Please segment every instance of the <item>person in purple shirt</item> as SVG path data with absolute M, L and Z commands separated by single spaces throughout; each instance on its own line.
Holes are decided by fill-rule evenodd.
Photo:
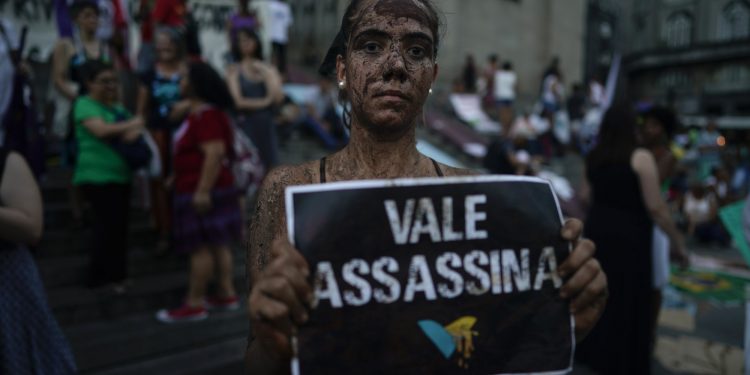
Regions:
M 251 0 L 237 0 L 237 12 L 231 15 L 227 22 L 226 29 L 228 33 L 228 39 L 231 45 L 236 35 L 237 30 L 243 29 L 244 30 L 248 30 L 257 31 L 260 26 L 260 23 L 255 11 L 250 9 Z
M 54 0 L 54 6 L 55 16 L 57 24 L 59 38 L 73 38 L 73 23 L 70 14 L 69 7 L 73 1 L 71 0 Z

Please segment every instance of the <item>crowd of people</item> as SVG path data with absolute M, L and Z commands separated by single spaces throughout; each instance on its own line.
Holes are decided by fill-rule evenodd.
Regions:
M 224 77 L 202 59 L 197 25 L 186 0 L 142 0 L 131 20 L 121 0 L 63 0 L 54 2 L 59 38 L 50 57 L 51 90 L 48 98 L 54 109 L 46 142 L 59 151 L 63 165 L 71 171 L 70 204 L 75 227 L 91 227 L 89 287 L 123 294 L 131 284 L 128 269 L 128 238 L 133 186 L 147 185 L 146 199 L 158 239 L 154 255 L 185 254 L 190 258 L 190 279 L 184 305 L 156 312 L 157 319 L 166 322 L 206 319 L 209 309 L 238 309 L 239 299 L 234 284 L 232 244 L 239 243 L 246 223 L 247 201 L 266 173 L 278 164 L 277 123 L 286 97 L 282 89 L 286 64 L 287 31 L 292 21 L 289 3 L 273 0 L 267 21 L 258 16 L 249 0 L 238 1 L 236 12 L 227 19 L 227 39 L 231 48 Z M 16 133 L 18 105 L 14 98 L 13 76 L 31 78 L 13 23 L 3 18 L 1 53 L 14 59 L 3 60 L 3 115 L 4 146 L 31 160 L 37 155 L 25 142 L 34 126 Z M 140 50 L 129 50 L 128 30 L 132 21 L 140 24 Z M 258 32 L 267 32 L 272 42 L 271 64 L 265 61 Z M 217 295 L 208 296 L 205 287 L 216 273 Z M 34 170 L 38 179 L 44 170 Z M 323 106 L 321 116 L 329 109 Z
M 499 133 L 492 143 L 484 166 L 492 173 L 529 174 L 540 169 L 545 162 L 570 150 L 586 153 L 594 143 L 606 100 L 605 88 L 598 77 L 592 77 L 586 89 L 582 83 L 575 83 L 566 91 L 558 57 L 552 60 L 541 76 L 537 96 L 532 102 L 525 98 L 519 101 L 519 79 L 510 60 L 501 61 L 496 54 L 488 56 L 487 66 L 479 73 L 472 55 L 468 55 L 460 79 L 454 80 L 453 93 L 473 94 L 481 97 L 482 109 L 499 124 Z
M 246 0 L 238 1 L 236 13 L 227 19 L 227 40 L 231 47 L 224 75 L 202 60 L 197 27 L 185 0 L 142 0 L 135 20 L 141 24 L 141 48 L 132 62 L 127 40 L 128 22 L 118 0 L 55 1 L 60 36 L 51 59 L 54 112 L 50 130 L 72 175 L 69 193 L 74 222 L 91 228 L 89 287 L 124 293 L 131 283 L 127 267 L 132 186 L 137 179 L 148 181 L 151 216 L 158 239 L 154 254 L 178 253 L 189 256 L 190 278 L 183 305 L 158 311 L 155 318 L 168 323 L 207 319 L 211 310 L 239 309 L 240 299 L 234 285 L 232 244 L 239 242 L 247 225 L 248 199 L 264 178 L 249 235 L 248 284 L 252 325 L 248 353 L 253 369 L 275 369 L 288 355 L 291 325 L 305 322 L 310 284 L 298 276 L 310 272 L 303 258 L 285 239 L 281 196 L 284 186 L 354 179 L 466 175 L 465 171 L 442 165 L 416 152 L 415 128 L 437 72 L 435 60 L 440 37 L 438 15 L 429 1 L 415 1 L 412 7 L 366 11 L 357 0 L 347 8 L 342 27 L 324 62 L 312 95 L 299 95 L 282 87 L 289 71 L 286 48 L 291 15 L 287 2 L 273 1 L 272 20 L 261 20 Z M 579 334 L 589 334 L 579 347 L 578 359 L 601 373 L 648 374 L 662 289 L 667 283 L 670 259 L 687 265 L 686 238 L 727 247 L 732 242 L 718 215 L 720 208 L 744 198 L 750 191 L 750 142 L 737 133 L 723 135 L 712 120 L 704 129 L 682 127 L 672 109 L 648 103 L 634 109 L 610 105 L 604 85 L 597 76 L 566 89 L 558 58 L 553 59 L 540 77 L 537 98 L 531 106 L 520 106 L 518 77 L 511 62 L 492 54 L 482 70 L 469 55 L 453 91 L 479 95 L 484 109 L 502 129 L 490 145 L 483 165 L 493 174 L 537 175 L 549 160 L 570 151 L 582 154 L 586 170 L 578 194 L 586 233 L 598 246 L 595 264 L 592 243 L 580 240 L 563 268 L 589 282 L 565 286 L 572 305 L 591 308 L 574 313 Z M 11 112 L 18 118 L 13 86 L 2 86 L 0 104 L 6 145 L 0 152 L 0 281 L 18 271 L 38 298 L 26 301 L 43 317 L 50 346 L 50 362 L 59 368 L 74 368 L 71 355 L 44 300 L 43 288 L 26 248 L 41 237 L 41 201 L 34 177 L 33 150 L 5 120 Z M 333 155 L 301 166 L 279 168 L 279 148 L 294 130 L 313 134 Z M 390 38 L 414 30 L 433 38 L 393 54 L 401 45 L 369 51 L 367 41 L 350 44 L 364 19 Z M 409 84 L 408 103 L 367 95 L 370 85 L 387 86 L 396 78 Z M 21 86 L 28 67 L 16 56 L 0 63 L 0 73 Z M 3 20 L 0 56 L 17 52 L 12 26 Z M 273 50 L 268 64 L 258 33 L 267 21 Z M 567 223 L 565 239 L 577 239 L 581 227 Z M 4 313 L 0 313 L 0 332 L 13 332 Z M 216 275 L 216 295 L 208 295 L 207 284 Z M 102 2 L 112 7 L 103 21 Z M 609 306 L 603 309 L 608 284 Z M 618 337 L 615 347 L 607 340 Z
M 483 165 L 489 172 L 503 174 L 538 175 L 553 158 L 569 152 L 586 155 L 595 147 L 600 137 L 600 125 L 608 104 L 606 89 L 598 75 L 591 78 L 586 88 L 581 83 L 574 83 L 569 91 L 565 89 L 558 58 L 554 58 L 541 76 L 538 97 L 531 105 L 521 106 L 517 100 L 518 77 L 513 70 L 511 61 L 500 61 L 497 55 L 489 56 L 486 68 L 479 73 L 472 55 L 468 55 L 460 78 L 454 81 L 453 92 L 481 95 L 484 111 L 500 124 L 500 133 L 491 143 Z M 661 190 L 680 229 L 689 237 L 703 244 L 713 244 L 725 247 L 732 245 L 728 233 L 719 220 L 718 212 L 723 207 L 742 199 L 748 193 L 749 169 L 750 161 L 743 131 L 734 131 L 725 136 L 719 131 L 715 119 L 710 118 L 704 127 L 682 126 L 676 113 L 670 108 L 645 101 L 634 106 L 638 145 L 650 151 L 657 160 Z
M 577 359 L 599 374 L 649 374 L 663 292 L 669 281 L 670 264 L 689 265 L 688 245 L 696 244 L 708 249 L 727 248 L 733 245 L 728 229 L 719 216 L 720 209 L 744 199 L 750 191 L 750 149 L 746 139 L 747 132 L 735 130 L 723 135 L 714 119 L 709 117 L 705 126 L 683 126 L 677 113 L 669 107 L 649 102 L 611 105 L 605 87 L 598 76 L 590 78 L 587 88 L 577 82 L 567 91 L 556 57 L 540 77 L 538 97 L 524 109 L 515 99 L 518 82 L 510 61 L 501 62 L 496 55 L 490 55 L 486 69 L 479 73 L 472 56 L 468 56 L 460 77 L 454 81 L 454 92 L 479 95 L 482 99 L 483 110 L 500 124 L 500 132 L 490 144 L 483 166 L 492 173 L 558 177 L 549 170 L 551 159 L 573 152 L 583 159 L 584 171 L 581 180 L 564 186 L 580 185 L 579 191 L 567 195 L 558 190 L 564 214 L 585 220 L 586 236 L 595 242 L 599 250 L 597 256 L 608 279 L 610 295 L 608 306 L 598 324 L 577 349 Z

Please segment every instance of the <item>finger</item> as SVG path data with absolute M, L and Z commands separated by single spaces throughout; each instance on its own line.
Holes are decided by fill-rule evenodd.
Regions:
M 593 280 L 584 288 L 582 292 L 577 295 L 570 304 L 571 312 L 575 314 L 576 312 L 585 310 L 589 307 L 596 306 L 595 303 L 602 299 L 606 298 L 607 288 L 606 278 L 603 272 L 599 272 Z
M 582 235 L 583 227 L 583 223 L 577 219 L 572 218 L 566 220 L 561 230 L 561 235 L 565 240 L 570 241 L 574 241 L 578 239 Z
M 573 273 L 578 269 L 594 255 L 596 250 L 595 245 L 591 240 L 585 239 L 578 240 L 575 247 L 566 260 L 562 263 L 558 269 L 558 274 L 564 278 Z
M 250 299 L 249 304 L 251 323 L 252 327 L 256 328 L 264 325 L 271 329 L 266 331 L 269 335 L 271 331 L 276 331 L 280 335 L 285 337 L 291 334 L 293 325 L 289 317 L 289 309 L 285 304 L 268 297 L 257 291 Z
M 309 266 L 307 262 L 299 251 L 292 246 L 286 238 L 278 237 L 272 242 L 271 257 L 272 260 L 282 257 L 288 257 L 289 261 L 297 267 L 302 272 L 304 277 L 308 277 L 310 273 Z
M 313 296 L 312 289 L 308 280 L 308 274 L 302 269 L 292 262 L 291 255 L 287 254 L 273 260 L 268 266 L 264 272 L 264 273 L 270 277 L 283 277 L 288 281 L 295 291 L 299 299 L 309 304 L 313 301 Z
M 306 275 L 299 268 L 293 267 L 280 267 L 275 275 L 283 276 L 293 288 L 298 298 L 309 306 L 312 304 L 313 298 L 313 291 Z
M 575 272 L 564 284 L 560 291 L 561 298 L 568 298 L 575 297 L 584 290 L 589 283 L 597 276 L 601 269 L 597 259 L 590 259 L 586 263 Z
M 266 279 L 263 283 L 258 285 L 260 291 L 268 297 L 278 302 L 283 303 L 287 309 L 286 314 L 288 319 L 292 319 L 298 324 L 302 324 L 306 322 L 308 318 L 308 313 L 303 304 L 303 299 L 298 296 L 294 288 L 286 278 L 280 276 Z

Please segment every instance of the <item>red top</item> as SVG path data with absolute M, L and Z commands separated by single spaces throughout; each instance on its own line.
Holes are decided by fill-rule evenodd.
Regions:
M 201 144 L 217 140 L 224 140 L 227 157 L 226 161 L 222 163 L 220 172 L 212 189 L 233 187 L 234 179 L 229 166 L 229 161 L 233 148 L 233 135 L 228 116 L 222 111 L 216 108 L 208 107 L 197 113 L 191 113 L 179 129 L 175 132 L 173 148 L 174 152 L 173 162 L 174 166 L 174 184 L 176 193 L 194 193 L 197 189 L 200 179 L 204 159 L 204 155 L 201 149 Z
M 141 31 L 141 39 L 143 43 L 148 43 L 152 42 L 153 38 L 154 28 L 150 6 L 150 3 L 154 0 L 140 0 L 140 10 L 139 12 L 142 16 L 140 29 Z
M 113 1 L 114 15 L 114 25 L 117 30 L 121 30 L 126 31 L 128 30 L 128 20 L 124 11 L 123 12 L 123 7 L 122 0 Z
M 152 15 L 152 21 L 158 25 L 164 25 L 172 27 L 179 27 L 184 25 L 187 9 L 185 0 L 157 0 Z

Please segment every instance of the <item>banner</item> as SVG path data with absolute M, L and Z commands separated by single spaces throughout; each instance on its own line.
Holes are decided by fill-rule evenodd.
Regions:
M 296 358 L 291 367 L 303 374 L 508 374 L 565 372 L 571 368 L 574 343 L 573 322 L 567 303 L 558 296 L 563 282 L 556 270 L 570 252 L 570 245 L 560 237 L 562 219 L 557 201 L 548 182 L 535 178 L 508 176 L 463 177 L 346 182 L 289 187 L 285 192 L 289 239 L 309 262 L 316 299 L 308 323 L 298 329 Z
M 746 264 L 750 266 L 750 246 L 745 236 L 743 213 L 747 202 L 744 200 L 722 207 L 719 211 L 719 216 L 724 226 L 731 237 L 735 246 L 739 251 L 746 263 Z

